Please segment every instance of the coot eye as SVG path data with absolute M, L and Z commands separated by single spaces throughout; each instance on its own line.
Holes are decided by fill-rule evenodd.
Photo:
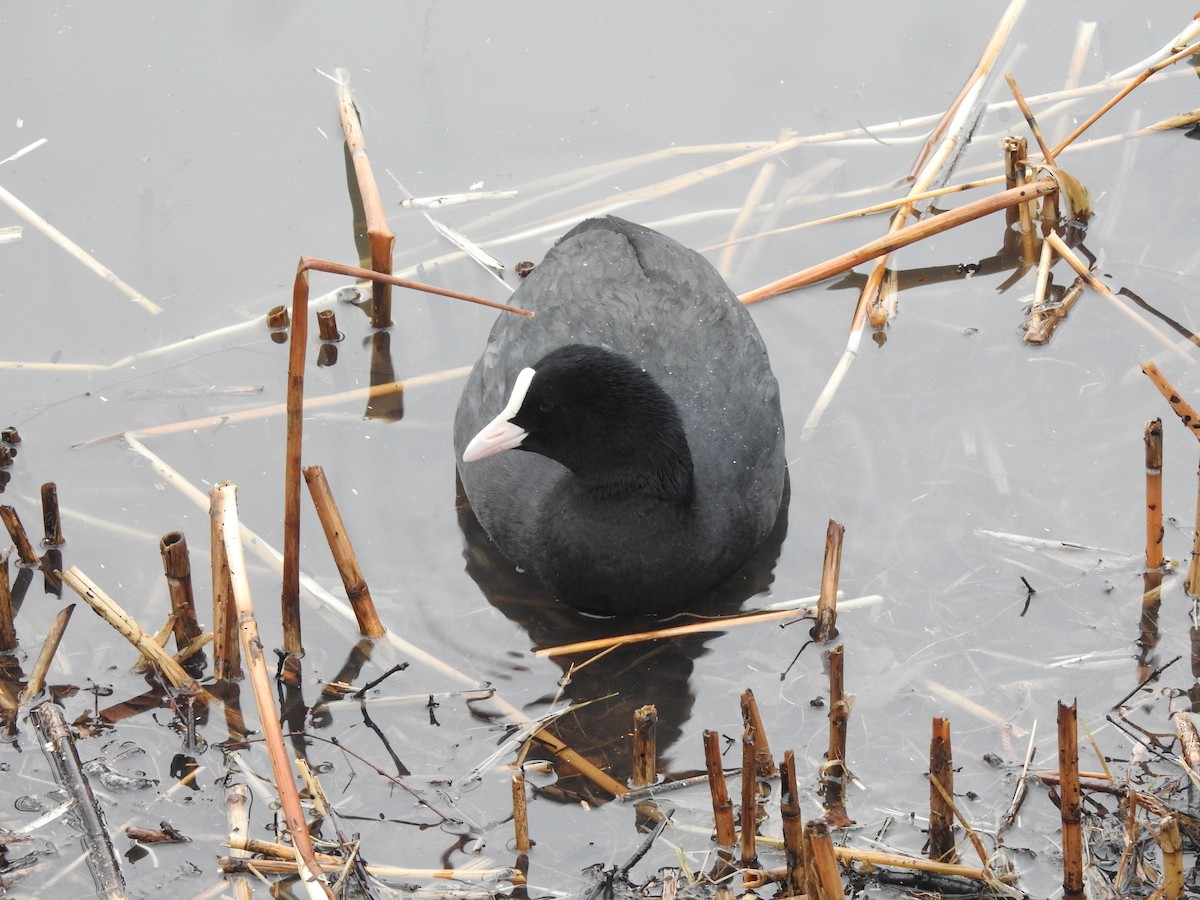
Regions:
M 541 412 L 546 413 L 551 412 L 554 408 L 554 403 L 548 400 L 542 400 L 539 404 L 539 408 Z

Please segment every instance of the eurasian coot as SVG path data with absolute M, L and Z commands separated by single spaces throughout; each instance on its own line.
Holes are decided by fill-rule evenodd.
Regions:
M 631 616 L 673 613 L 730 576 L 758 548 L 776 520 L 784 482 L 784 438 L 777 385 L 761 338 L 750 316 L 706 259 L 660 233 L 614 217 L 586 220 L 562 237 L 516 292 L 512 303 L 535 312 L 535 319 L 502 314 L 462 393 L 453 430 L 460 478 L 475 515 L 496 545 L 515 565 L 533 573 L 560 601 L 589 612 Z

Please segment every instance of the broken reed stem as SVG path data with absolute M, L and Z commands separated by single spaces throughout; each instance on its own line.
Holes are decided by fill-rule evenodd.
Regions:
M 322 467 L 311 466 L 303 468 L 303 474 L 352 608 L 361 634 L 368 638 L 378 638 L 387 632 L 378 616 L 368 586 L 362 573 L 335 500 Z
M 33 708 L 32 717 L 57 783 L 72 799 L 71 812 L 77 823 L 85 850 L 84 856 L 95 882 L 97 895 L 108 900 L 117 900 L 126 896 L 126 886 L 117 854 L 102 811 L 83 771 L 73 735 L 59 707 L 49 700 Z
M 656 727 L 658 719 L 657 708 L 653 705 L 646 705 L 634 711 L 632 783 L 634 787 L 643 787 L 654 784 L 657 779 Z
M 756 842 L 758 801 L 755 774 L 755 739 L 753 726 L 745 726 L 743 730 L 742 743 L 740 826 L 740 863 L 742 867 L 752 867 L 756 861 Z
M 519 769 L 512 775 L 512 793 L 514 818 L 515 848 L 520 854 L 531 850 L 531 843 L 529 835 L 526 791 L 523 771 Z
M 367 233 L 371 254 L 372 269 L 377 272 L 391 275 L 394 238 L 390 231 L 377 184 L 367 155 L 360 117 L 350 93 L 348 71 L 338 67 L 334 73 L 338 86 L 338 108 L 347 150 L 351 156 L 367 226 Z M 390 285 L 382 281 L 372 281 L 372 328 L 387 328 L 392 326 Z
M 1163 444 L 1162 421 L 1160 417 L 1146 423 L 1144 434 L 1146 470 L 1146 566 L 1148 570 L 1160 570 L 1163 564 L 1163 542 L 1164 538 L 1162 484 Z
M 826 820 L 831 828 L 842 828 L 853 824 L 845 808 L 846 785 L 849 779 L 849 773 L 845 763 L 849 706 L 844 690 L 844 646 L 840 645 L 826 654 L 829 673 L 830 695 L 829 722 L 829 745 L 825 763 L 822 768 L 822 789 Z
M 785 753 L 780 767 L 781 787 L 780 809 L 786 860 L 786 887 L 789 894 L 801 894 L 807 892 L 804 874 L 803 824 L 798 793 L 794 753 L 791 749 Z
M 1023 137 L 1009 137 L 1004 141 L 1006 177 L 1010 177 L 1015 187 L 1020 188 L 1026 184 L 1027 140 Z M 1022 247 L 1022 259 L 1026 267 L 1032 267 L 1035 263 L 1035 253 L 1033 223 L 1033 216 L 1029 203 L 1021 203 L 1015 208 L 1019 222 Z
M 164 648 L 171 635 L 175 621 L 175 617 L 173 614 L 168 616 L 167 620 L 163 627 L 152 636 L 152 640 L 159 646 Z M 151 668 L 151 663 L 148 657 L 144 654 L 139 654 L 138 659 L 131 668 L 131 671 L 136 674 L 143 674 Z
M 191 577 L 190 560 L 186 539 L 182 532 L 175 531 L 163 535 L 160 541 L 160 550 L 174 618 L 173 630 L 177 650 L 182 650 L 202 635 L 203 631 L 197 620 Z
M 1151 361 L 1147 361 L 1141 364 L 1142 370 L 1164 397 L 1186 427 L 1192 431 L 1193 435 L 1200 439 L 1200 415 L 1180 394 L 1161 371 L 1156 364 Z
M 40 560 L 26 532 L 14 507 L 3 505 L 0 509 L 0 516 L 23 564 L 34 566 L 38 565 Z
M 1077 709 L 1074 703 L 1068 706 L 1060 701 L 1058 705 L 1058 747 L 1060 786 L 1060 809 L 1062 822 L 1063 886 L 1065 900 L 1080 900 L 1084 897 L 1083 886 L 1083 850 L 1081 830 L 1082 819 L 1078 761 L 1078 742 Z
M 804 825 L 806 871 L 808 878 L 808 896 L 816 900 L 834 900 L 834 898 L 843 898 L 845 894 L 828 824 L 819 820 L 812 820 Z
M 754 729 L 755 743 L 755 772 L 757 777 L 761 779 L 769 779 L 778 774 L 763 725 L 760 712 L 753 691 L 747 688 L 740 697 L 741 713 L 744 727 L 749 726 Z
M 6 547 L 0 554 L 0 653 L 5 653 L 16 649 L 17 643 L 15 628 L 15 613 L 12 606 L 11 590 L 8 566 L 9 551 Z
M 1054 153 L 1048 146 L 1032 112 L 1019 88 L 1013 75 L 1008 73 L 1005 77 L 1011 92 L 1031 131 L 1047 164 L 1054 165 L 1055 161 Z
M 289 340 L 289 357 L 286 404 L 287 418 L 284 473 L 285 485 L 283 566 L 281 604 L 285 653 L 296 655 L 303 653 L 299 603 L 300 498 L 301 463 L 304 396 L 304 375 L 308 330 L 307 315 L 309 291 L 309 271 L 313 270 L 378 281 L 467 301 L 532 317 L 530 312 L 468 295 L 354 267 L 309 257 L 300 257 L 294 283 L 292 310 L 293 323 Z
M 1200 737 L 1190 711 L 1181 709 L 1173 712 L 1171 717 L 1180 741 L 1181 753 L 1184 761 L 1193 774 L 1200 777 Z
M 235 783 L 227 786 L 224 793 L 224 798 L 229 826 L 229 841 L 232 847 L 234 841 L 248 839 L 250 826 L 249 817 L 249 791 L 246 785 L 241 783 Z M 241 874 L 232 878 L 235 900 L 251 900 L 252 892 L 248 879 Z M 252 855 L 249 851 L 235 846 L 231 854 L 236 858 L 247 859 Z
M 830 518 L 828 522 L 822 573 L 822 577 L 816 615 L 816 622 L 812 630 L 812 638 L 819 642 L 826 642 L 837 637 L 836 619 L 837 615 L 836 604 L 844 530 L 844 526 Z
M 209 492 L 211 575 L 213 606 L 213 677 L 219 681 L 241 679 L 243 674 L 238 643 L 237 618 L 232 597 L 232 587 L 228 562 L 225 552 L 225 503 L 227 495 L 214 487 Z
M 1121 302 L 1115 295 L 1077 256 L 1058 235 L 1055 231 L 1051 230 L 1044 235 L 1044 240 L 1050 243 L 1054 251 L 1076 271 L 1093 289 L 1144 330 L 1158 340 L 1168 349 L 1190 362 L 1187 353 L 1151 324 L 1145 320 L 1126 304 Z
M 473 883 L 505 880 L 513 884 L 524 884 L 524 878 L 519 869 L 511 867 L 448 869 L 421 869 L 392 866 L 366 865 L 362 868 L 368 874 L 379 879 L 448 879 Z M 232 857 L 218 857 L 218 866 L 223 874 L 245 873 L 260 876 L 264 874 L 297 874 L 297 866 L 292 847 L 256 840 L 244 842 L 253 852 L 262 854 L 272 850 L 279 857 L 271 859 L 240 859 Z M 344 857 L 323 854 L 316 854 L 322 871 L 336 876 L 345 872 L 347 861 Z M 475 894 L 458 894 L 450 893 L 445 896 L 478 896 Z
M 338 329 L 334 310 L 322 310 L 317 313 L 316 318 L 318 326 L 318 333 L 321 340 L 328 342 L 335 342 L 340 341 L 341 335 Z
M 1052 156 L 1056 157 L 1121 100 L 1153 75 L 1179 61 L 1200 51 L 1200 43 L 1197 43 L 1148 68 L 1123 87 L 1096 112 L 1082 123 L 1052 150 Z
M 1183 848 L 1177 816 L 1173 814 L 1161 818 L 1158 827 L 1153 833 L 1162 854 L 1163 862 L 1163 879 L 1162 892 L 1166 900 L 1181 900 L 1185 895 Z
M 936 215 L 895 231 L 855 249 L 739 296 L 743 304 L 749 305 L 792 290 L 824 280 L 884 254 L 982 217 L 1054 192 L 1058 188 L 1052 179 L 1040 179 L 1026 183 L 1025 187 L 1014 188 Z M 853 328 L 860 331 L 866 319 L 865 307 L 861 317 L 856 313 Z
M 732 848 L 736 840 L 732 803 L 727 790 L 720 752 L 720 736 L 716 731 L 705 730 L 703 734 L 704 754 L 713 806 L 717 846 L 723 849 Z
M 62 580 L 76 592 L 99 615 L 148 658 L 151 662 L 175 688 L 190 694 L 199 694 L 202 690 L 194 678 L 189 674 L 123 609 L 77 567 L 72 567 L 62 575 Z
M 946 798 L 953 797 L 953 761 L 952 757 L 950 723 L 948 719 L 935 716 L 932 721 L 932 733 L 930 749 L 930 811 L 928 835 L 929 843 L 929 857 L 935 861 L 954 864 L 959 861 L 953 833 L 954 812 Z M 941 785 L 939 791 L 935 785 Z
M 60 546 L 65 543 L 61 528 L 61 519 L 56 484 L 52 482 L 41 485 L 41 497 L 44 531 L 44 544 L 48 546 Z
M 234 604 L 237 610 L 241 647 L 247 666 L 260 718 L 260 725 L 271 762 L 283 815 L 300 863 L 317 882 L 332 900 L 333 894 L 326 882 L 319 877 L 320 868 L 314 857 L 314 851 L 292 770 L 283 741 L 279 715 L 272 693 L 269 674 L 254 614 L 240 533 L 236 497 L 236 486 L 229 482 L 222 482 L 214 488 L 222 496 L 225 521 L 222 536 L 232 584 Z
M 44 687 L 46 676 L 71 617 L 76 604 L 72 604 L 59 611 L 49 629 L 33 668 L 18 702 L 22 705 L 30 702 L 39 695 Z

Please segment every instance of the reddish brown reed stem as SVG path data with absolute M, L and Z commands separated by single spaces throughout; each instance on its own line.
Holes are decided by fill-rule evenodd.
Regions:
M 266 325 L 272 329 L 284 329 L 290 326 L 290 316 L 287 307 L 283 305 L 278 305 L 269 310 L 266 317 Z
M 12 506 L 0 506 L 0 516 L 11 539 L 16 547 L 21 562 L 27 565 L 38 565 L 40 560 L 21 522 L 18 514 Z
M 656 726 L 659 719 L 655 705 L 646 705 L 634 711 L 632 783 L 636 787 L 643 787 L 656 783 Z
M 44 544 L 50 546 L 60 546 L 65 542 L 61 528 L 61 519 L 56 486 L 52 481 L 41 486 L 41 497 L 44 531 Z
M 363 576 L 343 521 L 322 467 L 312 466 L 303 469 L 303 473 L 358 624 L 360 632 L 364 637 L 378 638 L 387 632 L 378 616 L 368 586 Z
M 1081 829 L 1082 819 L 1078 761 L 1078 742 L 1077 709 L 1074 703 L 1069 706 L 1058 702 L 1058 746 L 1060 789 L 1060 808 L 1062 824 L 1063 879 L 1064 897 L 1068 900 L 1079 900 L 1084 897 L 1083 886 L 1083 862 Z
M 935 861 L 954 864 L 958 862 L 953 832 L 954 812 L 947 798 L 953 797 L 953 767 L 950 725 L 949 720 L 941 717 L 934 717 L 932 721 L 932 733 L 930 749 L 930 770 L 929 775 L 931 782 L 942 785 L 941 792 L 931 783 L 930 797 L 929 840 L 929 858 Z
M 845 897 L 843 884 L 834 851 L 828 824 L 819 820 L 814 820 L 807 823 L 804 830 L 805 838 L 806 868 L 808 876 L 809 896 L 815 900 L 832 900 Z
M 160 553 L 162 558 L 164 574 L 167 581 L 174 620 L 173 630 L 177 649 L 182 650 L 203 634 L 197 619 L 191 578 L 190 559 L 186 539 L 183 533 L 177 531 L 164 534 L 160 541 Z
M 822 786 L 826 820 L 830 827 L 841 828 L 853 824 L 845 808 L 846 785 L 850 774 L 845 764 L 849 707 L 844 690 L 844 647 L 840 644 L 826 655 L 829 672 L 830 694 L 829 725 L 830 729 L 827 757 L 823 769 Z
M 743 725 L 754 728 L 755 744 L 755 769 L 757 777 L 761 779 L 771 778 L 778 774 L 778 770 L 774 763 L 772 755 L 755 697 L 751 689 L 747 688 L 742 694 L 740 700 Z
M 1180 394 L 1155 363 L 1149 361 L 1142 363 L 1141 369 L 1165 398 L 1187 428 L 1192 432 L 1194 436 L 1200 439 L 1200 415 Z
M 716 731 L 704 730 L 703 737 L 705 759 L 713 805 L 717 845 L 723 848 L 732 848 L 736 840 L 732 803 L 726 785 L 719 747 L 720 737 Z
M 333 310 L 322 310 L 317 313 L 318 332 L 319 336 L 322 341 L 339 341 L 341 336 L 338 330 L 335 313 Z
M 1146 477 L 1146 566 L 1148 570 L 1159 570 L 1163 564 L 1163 540 L 1164 536 L 1163 521 L 1162 477 L 1163 455 L 1163 435 L 1161 417 L 1147 422 L 1144 432 Z
M 12 604 L 8 565 L 9 551 L 6 549 L 0 553 L 0 652 L 8 652 L 17 648 L 17 640 L 15 630 L 15 614 Z
M 755 774 L 755 740 L 753 726 L 748 726 L 743 729 L 742 744 L 740 826 L 740 862 L 743 867 L 755 866 L 756 861 L 756 838 L 758 801 Z
M 1185 589 L 1189 595 L 1195 597 L 1200 595 L 1200 490 L 1198 490 L 1196 508 L 1193 548 L 1192 554 L 1185 583 Z
M 780 808 L 786 858 L 786 886 L 789 894 L 800 894 L 808 892 L 805 884 L 804 857 L 803 824 L 798 792 L 794 753 L 791 749 L 784 754 L 780 768 L 781 786 L 781 799 Z
M 347 149 L 351 157 L 365 216 L 373 271 L 391 275 L 394 238 L 390 231 L 377 184 L 367 155 L 360 117 L 351 96 L 348 81 L 349 76 L 345 69 L 338 69 L 338 109 Z M 385 328 L 392 326 L 390 285 L 384 281 L 373 281 L 372 327 Z

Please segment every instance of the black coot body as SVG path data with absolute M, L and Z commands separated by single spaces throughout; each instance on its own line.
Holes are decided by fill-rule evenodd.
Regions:
M 784 439 L 778 391 L 761 337 L 747 312 L 707 260 L 664 235 L 616 217 L 586 220 L 562 237 L 516 292 L 512 302 L 537 314 L 533 320 L 502 313 L 465 386 L 456 415 L 454 437 L 461 483 L 480 524 L 506 557 L 538 578 L 563 602 L 584 611 L 625 616 L 657 615 L 677 611 L 729 577 L 758 548 L 775 523 L 784 483 Z

